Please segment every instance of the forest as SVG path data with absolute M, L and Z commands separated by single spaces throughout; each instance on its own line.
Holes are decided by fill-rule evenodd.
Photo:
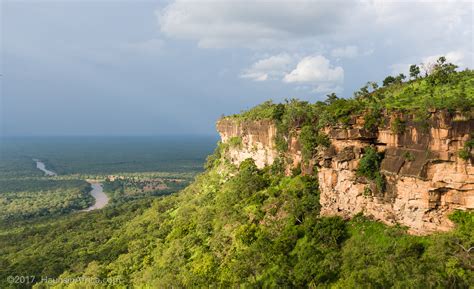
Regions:
M 237 168 L 223 160 L 214 159 L 208 170 L 197 178 L 194 183 L 179 193 L 156 199 L 143 199 L 88 214 L 81 214 L 17 231 L 4 232 L 1 236 L 1 254 L 2 276 L 21 274 L 26 271 L 35 276 L 52 276 L 66 279 L 80 276 L 102 280 L 119 280 L 123 286 L 147 286 L 151 288 L 176 287 L 228 286 L 265 287 L 366 288 L 469 288 L 473 280 L 472 257 L 466 248 L 473 246 L 474 215 L 467 212 L 456 212 L 450 217 L 458 225 L 454 231 L 426 236 L 410 236 L 403 227 L 389 227 L 360 215 L 349 221 L 336 217 L 319 217 L 318 188 L 314 176 L 285 176 L 274 166 L 259 171 L 250 159 Z M 48 288 L 50 284 L 38 282 L 33 288 Z M 23 245 L 21 250 L 15 246 L 20 239 Z

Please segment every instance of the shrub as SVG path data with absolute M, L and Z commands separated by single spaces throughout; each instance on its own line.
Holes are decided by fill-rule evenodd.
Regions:
M 330 145 L 330 141 L 328 137 L 324 134 L 318 131 L 313 125 L 307 125 L 302 128 L 300 133 L 299 138 L 302 148 L 302 155 L 304 160 L 306 161 L 313 157 L 315 151 L 318 146 L 329 147 Z
M 380 172 L 380 164 L 383 158 L 383 154 L 377 152 L 375 148 L 369 146 L 365 151 L 364 155 L 361 159 L 358 167 L 356 173 L 359 176 L 363 176 L 375 182 L 379 190 L 382 191 L 384 190 L 385 182 L 383 175 Z
M 281 121 L 285 113 L 285 105 L 280 103 L 278 104 L 277 104 L 273 111 L 273 119 L 276 121 Z
M 405 152 L 403 156 L 404 156 L 404 158 L 408 161 L 414 161 L 415 159 L 414 155 L 413 154 L 409 152 Z
M 366 148 L 364 154 L 359 163 L 359 165 L 357 169 L 357 175 L 362 176 L 364 176 L 372 180 L 376 179 L 375 178 L 375 172 L 378 172 L 380 168 L 380 163 L 382 159 L 382 154 L 378 153 L 375 148 L 371 147 L 367 147 L 369 148 Z
M 328 136 L 321 132 L 319 132 L 316 137 L 316 142 L 318 146 L 320 146 L 328 148 L 331 144 L 331 142 Z
M 302 156 L 304 160 L 308 160 L 312 157 L 317 144 L 316 136 L 317 132 L 315 132 L 312 126 L 309 125 L 302 127 L 299 137 L 300 142 L 301 146 Z
M 301 164 L 299 164 L 291 170 L 292 174 L 293 177 L 301 175 Z
M 373 131 L 377 129 L 377 128 L 380 124 L 382 119 L 381 110 L 377 108 L 374 108 L 364 115 L 364 128 L 368 130 Z
M 364 189 L 363 195 L 366 197 L 370 196 L 372 195 L 372 191 L 369 186 L 366 186 Z
M 380 192 L 381 192 L 385 191 L 385 187 L 386 183 L 384 175 L 383 175 L 378 171 L 376 172 L 375 173 L 375 178 L 374 180 L 377 187 Z
M 273 163 L 269 168 L 269 171 L 272 176 L 281 176 L 284 174 L 285 170 L 285 165 L 284 160 L 280 157 L 276 159 L 275 159 Z
M 282 133 L 278 132 L 277 131 L 277 135 L 275 137 L 275 146 L 278 152 L 283 153 L 287 151 L 288 149 L 288 144 L 285 138 Z
M 271 119 L 273 119 L 274 115 L 274 112 L 277 105 L 275 104 L 271 101 L 267 101 L 247 111 L 242 113 L 239 115 L 234 115 L 234 117 L 246 119 L 250 120 Z
M 319 116 L 320 120 L 320 126 L 324 126 L 329 124 L 333 124 L 336 122 L 343 124 L 347 124 L 351 121 L 351 116 L 359 112 L 364 109 L 363 103 L 354 99 L 347 99 L 341 98 L 333 101 L 331 105 L 326 106 Z
M 236 148 L 241 147 L 242 143 L 242 138 L 238 136 L 234 136 L 236 137 L 231 137 L 228 142 L 228 145 L 233 148 Z
M 474 147 L 474 140 L 471 139 L 465 143 L 463 149 L 460 150 L 458 154 L 460 158 L 465 159 L 463 160 L 468 160 L 472 158 L 473 158 L 473 156 L 471 152 Z
M 400 134 L 404 133 L 406 128 L 406 124 L 405 121 L 399 118 L 397 118 L 393 120 L 391 124 L 391 129 L 393 133 Z
M 205 169 L 209 170 L 216 166 L 219 162 L 222 156 L 223 145 L 220 141 L 217 145 L 216 149 L 214 150 L 213 154 L 209 155 L 206 159 L 205 166 L 204 164 Z
M 420 108 L 414 111 L 414 122 L 418 124 L 421 130 L 421 131 L 425 132 L 425 133 L 429 131 L 429 126 L 430 128 L 429 121 L 431 115 L 428 111 L 428 108 L 425 106 L 422 107 L 424 108 Z
M 247 246 L 251 245 L 257 238 L 258 227 L 253 223 L 251 224 L 246 224 L 239 227 L 236 232 L 236 238 L 241 241 L 241 242 Z

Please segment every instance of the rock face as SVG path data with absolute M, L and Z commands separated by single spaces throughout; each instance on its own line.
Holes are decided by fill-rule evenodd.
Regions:
M 276 134 L 276 127 L 272 121 L 265 120 L 259 121 L 239 121 L 223 119 L 217 123 L 217 130 L 219 131 L 222 143 L 229 143 L 232 138 L 238 138 L 240 143 L 241 144 L 230 147 L 227 157 L 232 163 L 239 164 L 246 159 L 251 158 L 253 159 L 258 167 L 262 168 L 267 165 L 271 165 L 278 156 L 279 155 L 275 147 L 274 142 Z
M 365 130 L 363 118 L 355 118 L 345 127 L 330 126 L 324 129 L 332 142 L 329 148 L 319 150 L 315 157 L 302 166 L 303 173 L 310 174 L 317 169 L 320 191 L 321 215 L 337 215 L 348 218 L 360 212 L 388 224 L 400 224 L 409 227 L 410 233 L 423 234 L 451 229 L 454 225 L 446 216 L 455 209 L 468 210 L 474 209 L 474 168 L 472 163 L 458 157 L 458 153 L 474 130 L 474 120 L 444 111 L 432 112 L 427 125 L 422 125 L 414 121 L 412 116 L 388 115 L 383 123 L 393 123 L 393 118 L 404 118 L 404 129 L 395 134 L 388 124 L 372 131 Z M 216 125 L 224 144 L 234 137 L 242 138 L 240 146 L 229 149 L 227 155 L 230 161 L 237 164 L 248 158 L 253 158 L 259 168 L 270 165 L 280 156 L 290 160 L 287 171 L 301 164 L 302 160 L 297 127 L 288 141 L 288 151 L 282 156 L 275 147 L 276 126 L 270 121 L 256 121 L 240 122 L 230 119 L 223 119 Z M 360 160 L 368 146 L 376 147 L 379 152 L 384 152 L 384 157 L 381 163 L 381 172 L 385 179 L 386 187 L 380 191 L 373 182 L 357 175 L 356 171 Z

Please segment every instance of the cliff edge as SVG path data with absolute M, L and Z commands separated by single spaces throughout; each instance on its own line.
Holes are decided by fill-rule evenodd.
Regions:
M 474 167 L 471 159 L 462 159 L 459 155 L 474 130 L 474 119 L 461 113 L 440 110 L 432 111 L 427 119 L 429 127 L 421 125 L 414 120 L 415 116 L 406 116 L 394 114 L 385 114 L 380 122 L 386 124 L 368 131 L 364 117 L 354 117 L 345 126 L 331 125 L 322 128 L 331 143 L 319 151 L 307 161 L 303 160 L 300 139 L 301 129 L 296 127 L 287 139 L 288 149 L 284 152 L 279 152 L 276 147 L 277 125 L 271 120 L 254 120 L 244 121 L 225 117 L 216 124 L 223 143 L 230 144 L 226 154 L 228 160 L 236 165 L 251 157 L 259 168 L 271 165 L 279 158 L 285 160 L 286 173 L 290 174 L 296 168 L 300 168 L 303 174 L 317 174 L 319 182 L 321 211 L 321 215 L 337 215 L 348 218 L 361 212 L 387 224 L 400 224 L 409 227 L 409 231 L 416 234 L 423 234 L 451 229 L 454 225 L 446 216 L 455 209 L 466 210 L 474 209 Z M 380 173 L 384 180 L 383 189 L 373 181 L 357 173 L 360 162 L 368 148 L 375 148 L 382 156 L 380 164 Z M 395 119 L 403 118 L 403 130 L 394 131 L 392 125 Z

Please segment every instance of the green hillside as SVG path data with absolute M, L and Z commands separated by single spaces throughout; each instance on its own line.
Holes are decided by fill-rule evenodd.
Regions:
M 115 231 L 108 235 L 109 240 L 96 249 L 95 261 L 88 263 L 86 267 L 77 266 L 77 261 L 71 260 L 61 277 L 70 278 L 80 276 L 113 280 L 120 280 L 121 284 L 141 286 L 146 284 L 148 288 L 230 286 L 258 287 L 379 288 L 467 288 L 473 283 L 472 256 L 464 249 L 473 246 L 474 214 L 457 211 L 451 218 L 459 225 L 454 231 L 425 237 L 408 235 L 402 227 L 388 227 L 360 216 L 346 222 L 337 217 L 319 217 L 318 189 L 316 180 L 310 176 L 284 177 L 276 165 L 259 171 L 252 161 L 245 161 L 238 169 L 217 157 L 210 168 L 190 186 L 178 194 L 155 200 L 150 207 L 127 222 L 119 222 Z M 29 263 L 25 256 L 33 252 L 34 248 L 27 248 L 15 256 L 15 262 Z M 60 236 L 66 242 L 74 243 L 82 238 L 67 231 Z M 54 262 L 41 265 L 58 266 Z M 47 248 L 56 244 L 41 244 Z

